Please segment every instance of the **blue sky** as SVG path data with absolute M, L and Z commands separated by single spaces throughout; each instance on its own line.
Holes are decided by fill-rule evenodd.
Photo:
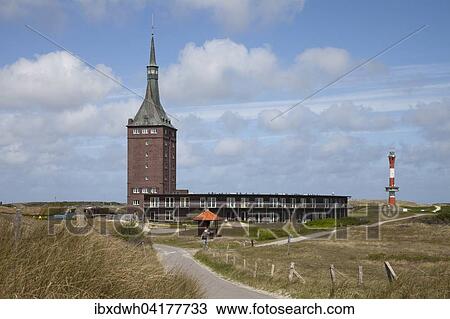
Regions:
M 388 175 L 387 152 L 393 148 L 397 153 L 397 182 L 400 187 L 398 198 L 423 202 L 449 201 L 450 177 L 450 41 L 448 37 L 450 5 L 449 1 L 263 0 L 221 1 L 209 0 L 137 0 L 20 1 L 0 0 L 0 152 L 0 201 L 69 200 L 126 200 L 126 120 L 137 111 L 141 100 L 24 27 L 29 24 L 142 95 L 145 88 L 145 66 L 148 62 L 152 12 L 156 23 L 157 60 L 161 68 L 160 81 L 162 100 L 167 111 L 178 119 L 173 122 L 179 128 L 178 155 L 178 187 L 197 192 L 248 192 L 337 193 L 359 198 L 384 198 Z M 427 28 L 362 69 L 275 121 L 269 120 L 307 95 L 422 25 Z

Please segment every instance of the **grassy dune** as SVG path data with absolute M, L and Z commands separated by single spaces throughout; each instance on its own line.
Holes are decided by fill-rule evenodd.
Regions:
M 291 244 L 288 256 L 287 246 L 251 247 L 237 249 L 228 251 L 228 262 L 224 251 L 217 250 L 201 251 L 197 253 L 196 258 L 224 276 L 247 284 L 254 287 L 298 298 L 450 298 L 450 226 L 444 217 L 449 209 L 445 208 L 442 214 L 432 217 L 427 217 L 417 221 L 413 220 L 383 225 L 380 240 L 366 240 L 366 233 L 363 227 L 352 228 L 349 234 L 348 240 L 313 240 Z M 388 260 L 398 275 L 398 280 L 392 284 L 388 282 L 383 265 Z M 295 262 L 296 269 L 305 280 L 305 284 L 298 280 L 289 283 L 288 276 L 290 262 Z M 329 268 L 332 263 L 338 271 L 336 286 L 332 289 Z M 363 285 L 358 285 L 358 265 L 363 266 L 364 280 Z M 274 277 L 270 276 L 272 263 L 275 267 Z M 258 265 L 256 278 L 254 277 L 255 261 Z M 244 269 L 244 258 L 247 265 Z
M 201 296 L 197 283 L 182 274 L 175 272 L 166 273 L 162 267 L 150 245 L 139 246 L 116 237 L 110 236 L 102 236 L 95 233 L 85 236 L 74 236 L 63 230 L 53 236 L 48 236 L 45 224 L 29 219 L 24 219 L 20 241 L 15 246 L 14 239 L 14 232 L 11 219 L 4 217 L 0 217 L 0 298 L 197 298 Z

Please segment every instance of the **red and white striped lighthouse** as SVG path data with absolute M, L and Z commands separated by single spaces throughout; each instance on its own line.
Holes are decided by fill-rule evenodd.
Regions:
M 399 187 L 395 186 L 395 162 L 396 156 L 394 151 L 391 151 L 388 156 L 389 164 L 389 186 L 385 188 L 389 195 L 388 200 L 388 204 L 393 207 L 396 203 L 396 197 L 395 192 L 399 191 Z

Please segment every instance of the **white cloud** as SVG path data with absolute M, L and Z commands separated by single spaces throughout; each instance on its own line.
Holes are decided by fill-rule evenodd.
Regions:
M 213 20 L 230 30 L 237 31 L 242 30 L 252 23 L 263 24 L 267 24 L 280 21 L 288 21 L 294 18 L 303 8 L 305 0 L 279 0 L 275 1 L 271 0 L 229 0 L 225 1 L 219 0 L 177 0 L 175 9 L 183 12 L 195 10 L 207 10 L 211 12 Z
M 285 68 L 280 67 L 276 56 L 269 47 L 248 48 L 229 39 L 215 39 L 205 42 L 201 47 L 189 42 L 181 51 L 177 64 L 173 64 L 163 71 L 160 78 L 162 92 L 166 99 L 186 105 L 200 103 L 257 97 L 266 97 L 272 94 L 280 94 L 305 92 L 348 69 L 354 63 L 347 51 L 335 48 L 321 48 L 309 49 L 299 54 L 294 63 Z
M 214 150 L 215 155 L 220 156 L 234 157 L 244 155 L 242 154 L 246 152 L 248 145 L 245 141 L 239 138 L 224 138 L 219 141 L 218 142 L 215 147 Z
M 13 20 L 19 18 L 33 18 L 39 15 L 44 15 L 48 17 L 52 16 L 52 20 L 56 19 L 61 18 L 63 14 L 63 10 L 59 1 L 55 0 L 0 0 L 0 19 Z
M 344 102 L 340 104 L 331 106 L 323 111 L 320 115 L 324 129 L 339 129 L 345 131 L 368 131 L 383 130 L 391 128 L 395 125 L 393 118 L 385 113 L 377 112 L 370 108 L 360 105 L 356 105 L 351 102 Z
M 64 51 L 58 51 L 38 56 L 33 60 L 22 58 L 11 65 L 7 65 L 0 69 L 0 108 L 25 108 L 29 110 L 38 108 L 60 110 L 76 107 L 85 103 L 96 101 L 104 97 L 117 86 L 114 82 L 88 67 Z M 96 65 L 102 71 L 113 77 L 111 69 L 103 65 Z

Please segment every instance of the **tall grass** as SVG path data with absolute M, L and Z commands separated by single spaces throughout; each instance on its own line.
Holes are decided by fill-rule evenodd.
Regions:
M 116 237 L 104 236 L 94 233 L 84 236 L 74 236 L 63 230 L 56 235 L 52 236 L 47 235 L 47 228 L 39 222 L 27 220 L 23 228 L 20 241 L 15 246 L 13 225 L 7 218 L 0 218 L 0 298 L 196 298 L 201 297 L 201 293 L 196 282 L 177 272 L 165 272 L 150 245 L 136 245 Z

